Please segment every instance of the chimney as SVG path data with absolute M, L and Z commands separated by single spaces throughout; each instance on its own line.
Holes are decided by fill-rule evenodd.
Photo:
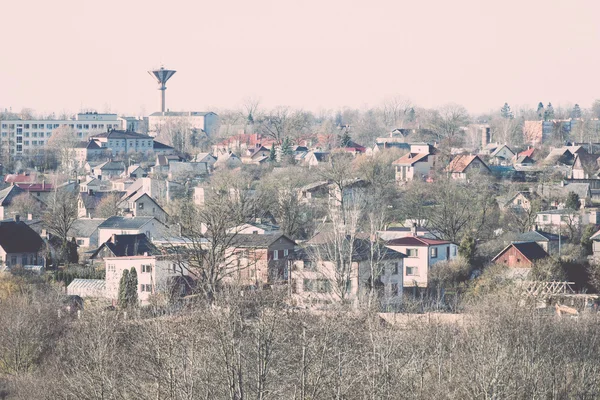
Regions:
M 27 216 L 27 220 L 30 221 L 32 220 L 32 213 L 28 213 Z
M 111 242 L 114 244 L 116 244 L 116 234 L 113 233 L 111 236 Z
M 45 188 L 45 180 L 43 180 L 42 185 L 42 190 L 46 189 Z
M 417 223 L 415 222 L 413 222 L 411 228 L 411 236 L 416 237 L 417 237 Z
M 14 217 L 14 221 L 18 223 L 19 221 L 20 223 L 20 215 L 18 214 L 17 213 Z

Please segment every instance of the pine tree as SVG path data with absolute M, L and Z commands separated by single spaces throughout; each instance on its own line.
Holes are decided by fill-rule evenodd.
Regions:
M 77 249 L 78 247 L 75 238 L 73 237 L 71 241 L 67 244 L 67 259 L 68 263 L 70 263 L 77 264 L 79 260 L 79 257 Z
M 126 268 L 123 272 L 122 276 L 119 283 L 118 296 L 118 303 L 122 308 L 126 308 L 127 306 L 127 287 L 129 279 L 129 272 Z
M 583 249 L 584 249 L 585 255 L 591 255 L 592 253 L 592 247 L 593 243 L 591 239 L 591 236 L 593 236 L 595 232 L 595 226 L 593 225 L 587 225 L 582 234 L 582 237 L 580 243 Z
M 293 151 L 292 153 L 291 143 L 288 137 L 285 137 L 282 143 L 281 148 L 281 155 L 284 156 L 288 156 L 292 155 Z
M 461 241 L 458 249 L 459 255 L 465 259 L 469 264 L 472 264 L 474 260 L 476 247 L 476 243 L 475 239 L 471 236 L 467 235 Z
M 247 124 L 249 125 L 253 125 L 254 123 L 254 119 L 252 113 L 249 113 L 247 117 Z
M 544 114 L 544 120 L 547 121 L 548 121 L 554 118 L 554 112 L 553 107 L 551 103 L 548 103 L 548 105 L 545 110 L 543 116 Z
M 275 162 L 277 160 L 277 156 L 274 142 L 271 147 L 268 160 L 271 162 Z
M 414 122 L 416 118 L 416 114 L 414 108 L 411 107 L 408 111 L 407 114 L 407 121 L 410 122 Z
M 538 105 L 537 110 L 538 117 L 541 119 L 544 117 L 544 106 L 542 102 L 541 101 Z
M 510 107 L 508 103 L 505 103 L 503 107 L 501 109 L 501 116 L 506 119 L 512 119 L 514 118 L 514 114 L 512 112 Z
M 129 307 L 134 307 L 138 305 L 138 284 L 137 271 L 135 267 L 131 267 L 126 285 L 126 291 L 127 303 Z
M 579 195 L 574 192 L 569 192 L 567 196 L 566 202 L 565 205 L 566 208 L 574 210 L 578 210 L 580 207 L 580 199 Z
M 577 104 L 575 104 L 574 107 L 571 112 L 571 118 L 578 119 L 576 118 L 581 118 L 582 114 L 580 106 Z
M 347 147 L 350 145 L 351 141 L 351 137 L 348 131 L 348 129 L 344 129 L 344 131 L 342 135 L 340 140 L 342 148 L 343 147 Z

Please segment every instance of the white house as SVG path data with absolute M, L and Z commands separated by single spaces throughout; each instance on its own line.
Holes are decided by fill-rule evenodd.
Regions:
M 186 127 L 192 130 L 199 130 L 204 132 L 209 136 L 216 134 L 219 126 L 219 118 L 217 114 L 213 112 L 197 112 L 193 111 L 181 112 L 174 112 L 169 111 L 165 112 L 153 112 L 148 118 L 149 131 L 155 135 L 159 133 L 170 125 L 177 125 Z
M 410 236 L 402 238 L 396 239 L 387 242 L 387 246 L 396 251 L 406 255 L 404 262 L 404 287 L 427 287 L 428 283 L 428 274 L 431 269 L 437 262 L 456 258 L 458 246 L 448 241 L 438 240 L 415 236 Z
M 172 261 L 153 245 L 144 234 L 126 235 L 113 235 L 95 251 L 91 258 L 95 260 L 103 260 L 106 269 L 105 284 L 105 297 L 116 301 L 118 297 L 119 284 L 124 271 L 135 267 L 138 283 L 138 299 L 142 305 L 147 304 L 152 295 L 162 294 L 169 296 L 174 286 L 180 283 L 181 278 L 189 275 L 187 269 Z
M 163 223 L 154 217 L 147 216 L 135 217 L 112 216 L 98 226 L 98 239 L 99 243 L 103 243 L 110 239 L 115 234 L 144 234 L 151 240 L 155 239 L 160 240 L 168 239 L 166 236 L 169 228 Z
M 565 230 L 571 228 L 575 228 L 579 226 L 581 222 L 581 216 L 577 211 L 569 209 L 558 209 L 554 210 L 548 210 L 539 212 L 536 217 L 536 225 L 546 231 L 555 232 L 561 230 Z

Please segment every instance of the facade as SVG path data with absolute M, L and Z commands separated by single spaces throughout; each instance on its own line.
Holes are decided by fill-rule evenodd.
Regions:
M 446 170 L 453 179 L 466 180 L 470 174 L 486 174 L 490 173 L 489 167 L 476 155 L 456 155 L 447 167 Z
M 31 228 L 25 222 L 20 220 L 19 216 L 15 216 L 14 220 L 6 220 L 0 221 L 0 270 L 16 268 L 22 268 L 34 270 L 41 270 L 45 265 L 42 253 L 44 243 L 40 235 Z
M 535 262 L 548 256 L 544 249 L 535 242 L 515 242 L 517 243 L 512 243 L 502 250 L 497 256 L 492 259 L 492 262 L 505 265 L 511 268 L 531 268 Z
M 541 228 L 547 231 L 556 232 L 562 229 L 566 231 L 566 229 L 579 227 L 581 220 L 580 216 L 576 211 L 567 209 L 561 209 L 557 210 L 550 210 L 539 212 L 536 217 L 536 225 Z
M 387 246 L 392 249 L 405 255 L 404 264 L 404 278 L 403 276 L 404 287 L 427 287 L 428 283 L 428 273 L 435 264 L 440 261 L 451 260 L 457 257 L 457 252 L 458 246 L 448 241 L 429 239 L 424 237 L 412 236 L 387 241 Z
M 72 128 L 76 133 L 76 139 L 85 139 L 94 134 L 105 132 L 110 129 L 120 129 L 122 125 L 116 114 L 80 113 L 74 118 L 63 120 L 57 119 L 39 120 L 41 119 L 23 120 L 3 120 L 0 126 L 0 136 L 2 149 L 8 149 L 11 155 L 17 156 L 25 154 L 30 154 L 44 149 L 56 129 L 63 127 Z
M 90 140 L 94 141 L 103 150 L 110 150 L 110 152 L 113 156 L 137 152 L 147 154 L 154 154 L 154 139 L 150 136 L 133 132 L 118 130 L 112 130 L 110 131 L 90 136 Z
M 192 130 L 201 131 L 205 133 L 209 136 L 213 136 L 217 133 L 219 125 L 219 118 L 217 114 L 213 112 L 195 112 L 191 111 L 187 112 L 168 112 L 155 112 L 148 117 L 148 128 L 150 133 L 156 136 L 159 133 L 164 129 L 168 128 L 169 124 L 181 124 L 184 126 L 188 127 Z
M 135 192 L 130 195 L 122 199 L 118 206 L 124 214 L 129 214 L 134 217 L 139 217 L 143 216 L 150 217 L 154 217 L 161 222 L 166 223 L 168 215 L 165 211 L 154 199 L 144 192 Z
M 427 153 L 412 153 L 412 152 L 405 155 L 393 162 L 395 169 L 395 176 L 396 182 L 408 182 L 416 179 L 420 180 L 428 178 L 435 164 L 435 156 Z

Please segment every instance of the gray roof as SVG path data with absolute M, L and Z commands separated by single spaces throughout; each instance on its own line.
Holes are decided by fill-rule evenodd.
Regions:
M 121 171 L 121 172 L 125 171 L 125 164 L 122 162 L 112 161 L 108 161 L 94 167 L 95 169 L 97 168 L 101 170 L 107 170 Z
M 235 247 L 244 248 L 266 248 L 273 244 L 281 239 L 290 242 L 295 245 L 295 242 L 291 239 L 284 235 L 269 235 L 247 234 L 238 234 L 230 238 L 230 244 Z
M 105 220 L 101 218 L 88 219 L 90 218 L 86 218 L 84 219 L 79 219 L 74 222 L 71 228 L 70 232 L 70 236 L 77 237 L 84 237 L 89 238 L 97 230 L 99 225 Z
M 98 228 L 111 229 L 139 229 L 149 222 L 153 220 L 159 221 L 153 217 L 149 216 L 127 217 L 118 216 L 114 216 L 109 218 L 98 226 Z
M 119 139 L 152 139 L 152 137 L 148 135 L 127 131 L 116 130 L 111 130 L 111 131 L 98 134 L 95 134 L 90 137 L 94 138 L 98 138 Z
M 12 185 L 0 191 L 0 206 L 8 206 L 11 204 L 13 199 L 17 196 L 23 193 L 25 193 L 25 190 L 24 190 L 19 187 L 15 185 Z
M 559 241 L 559 235 L 554 234 L 541 231 L 537 230 L 527 232 L 523 233 L 517 236 L 515 242 L 540 242 Z M 563 235 L 562 240 L 567 240 Z

